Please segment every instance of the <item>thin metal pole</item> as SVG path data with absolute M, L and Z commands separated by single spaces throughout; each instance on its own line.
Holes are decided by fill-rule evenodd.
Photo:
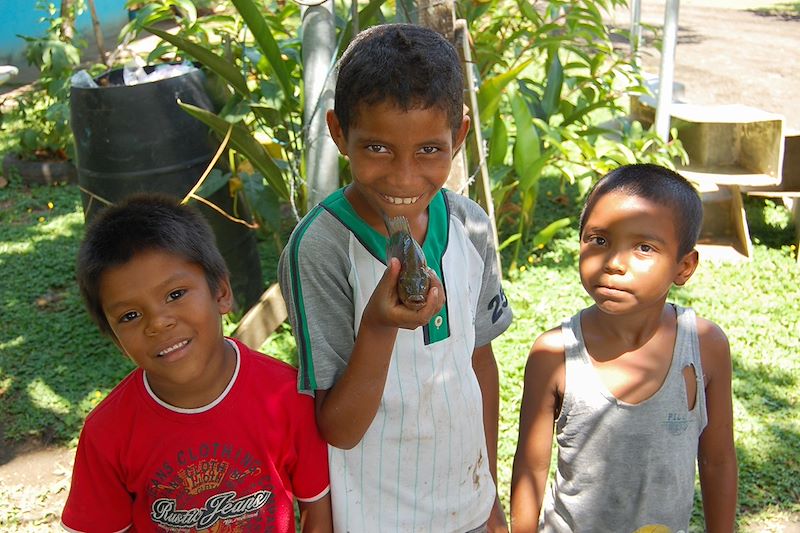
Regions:
M 670 127 L 672 95 L 673 86 L 679 10 L 679 0 L 667 0 L 666 3 L 659 80 L 659 84 L 655 124 L 656 133 L 664 140 L 668 140 Z
M 632 63 L 634 69 L 639 70 L 639 54 L 641 43 L 641 0 L 632 0 L 631 7 L 631 19 L 630 40 Z

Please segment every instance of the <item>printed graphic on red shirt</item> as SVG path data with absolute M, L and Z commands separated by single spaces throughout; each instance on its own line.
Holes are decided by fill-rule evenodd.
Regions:
M 260 460 L 243 448 L 224 443 L 209 443 L 179 450 L 171 460 L 166 461 L 152 476 L 147 492 L 151 504 L 150 513 L 152 521 L 164 531 L 179 532 L 208 530 L 218 532 L 270 531 L 275 525 L 276 506 L 280 504 L 280 494 L 275 494 L 268 466 L 266 470 Z

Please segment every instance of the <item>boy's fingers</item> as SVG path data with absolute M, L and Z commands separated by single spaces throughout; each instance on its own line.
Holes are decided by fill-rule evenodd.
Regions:
M 385 271 L 378 283 L 376 290 L 381 290 L 391 292 L 396 291 L 396 286 L 399 278 L 400 266 L 399 260 L 395 258 L 390 258 L 389 262 Z
M 433 299 L 438 302 L 439 307 L 436 312 L 439 310 L 444 303 L 446 299 L 444 288 L 441 281 L 433 270 L 429 268 L 428 270 L 431 282 L 429 293 L 429 295 L 433 295 L 433 290 L 436 289 L 438 290 L 438 297 Z
M 397 319 L 399 326 L 405 329 L 415 329 L 421 326 L 427 325 L 442 308 L 445 300 L 443 291 L 440 284 L 431 287 L 427 297 L 425 303 L 418 308 L 413 308 L 403 305 L 398 306 L 397 311 Z
M 400 261 L 396 258 L 391 258 L 384 273 L 377 286 L 374 293 L 375 303 L 384 302 L 375 308 L 379 316 L 383 316 L 382 323 L 392 324 L 396 327 L 412 330 L 428 324 L 433 317 L 441 310 L 445 302 L 444 288 L 441 282 L 433 270 L 428 269 L 431 283 L 425 302 L 416 306 L 404 304 L 399 301 L 397 291 L 400 269 Z

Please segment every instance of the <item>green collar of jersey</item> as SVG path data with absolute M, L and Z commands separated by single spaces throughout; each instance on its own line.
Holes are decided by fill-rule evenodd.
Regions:
M 387 263 L 386 251 L 389 239 L 375 230 L 358 215 L 344 194 L 345 189 L 341 188 L 326 198 L 321 205 L 351 231 L 359 241 L 372 255 L 383 263 Z M 435 271 L 440 280 L 444 283 L 442 268 L 442 258 L 447 247 L 449 218 L 449 211 L 444 192 L 440 190 L 432 200 L 428 209 L 428 228 L 425 240 L 422 246 L 428 266 Z M 447 303 L 440 312 L 434 316 L 428 325 L 424 327 L 425 345 L 430 344 L 449 337 L 449 323 L 447 309 Z

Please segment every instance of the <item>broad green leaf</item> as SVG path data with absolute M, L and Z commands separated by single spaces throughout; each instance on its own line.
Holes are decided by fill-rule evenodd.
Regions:
M 510 82 L 514 81 L 517 77 L 533 60 L 532 58 L 518 65 L 514 68 L 497 76 L 486 78 L 481 85 L 478 95 L 478 104 L 480 111 L 480 122 L 484 123 L 494 116 L 499 106 L 503 90 Z
M 241 172 L 241 176 L 246 197 L 250 199 L 249 206 L 259 220 L 261 224 L 268 226 L 273 233 L 279 233 L 281 228 L 282 220 L 280 209 L 280 201 L 273 191 L 264 185 L 264 178 L 258 173 L 249 174 Z
M 166 53 L 174 50 L 174 46 L 170 43 L 166 42 L 162 42 L 151 51 L 148 55 L 146 61 L 149 63 L 157 63 Z
M 534 237 L 533 242 L 534 247 L 538 247 L 547 245 L 559 230 L 569 226 L 571 222 L 570 218 L 566 217 L 555 221 L 551 223 L 543 229 L 538 232 Z
M 577 109 L 572 113 L 566 116 L 561 126 L 564 127 L 582 119 L 587 115 L 593 111 L 602 108 L 607 107 L 607 103 L 603 101 L 598 101 L 593 103 L 582 108 Z
M 509 245 L 518 240 L 523 236 L 519 233 L 515 233 L 506 239 L 501 243 L 500 243 L 498 247 L 498 251 L 501 251 Z
M 241 15 L 253 36 L 270 63 L 283 89 L 287 99 L 292 99 L 294 92 L 294 88 L 279 47 L 268 25 L 266 20 L 252 0 L 230 0 Z
M 620 143 L 616 145 L 616 146 L 619 151 L 627 160 L 630 165 L 637 162 L 636 156 L 630 148 L 624 144 Z
M 564 82 L 564 78 L 563 71 L 558 52 L 558 48 L 552 47 L 548 54 L 550 62 L 547 77 L 547 81 L 544 94 L 542 98 L 542 106 L 545 113 L 548 118 L 554 114 L 558 110 L 561 97 L 562 86 Z
M 247 102 L 235 96 L 229 100 L 223 108 L 219 112 L 219 116 L 227 122 L 234 124 L 242 121 L 250 114 L 251 109 Z
M 246 82 L 237 68 L 231 63 L 207 49 L 185 39 L 156 28 L 146 27 L 147 31 L 174 45 L 186 53 L 192 56 L 205 66 L 224 79 L 241 95 L 246 98 L 250 95 L 247 87 Z
M 511 98 L 511 105 L 517 133 L 513 151 L 514 161 L 514 168 L 520 180 L 519 188 L 524 194 L 539 177 L 544 166 L 544 161 L 541 156 L 540 140 L 527 106 L 522 97 L 519 93 L 514 93 Z
M 489 141 L 488 154 L 488 163 L 489 167 L 495 167 L 503 165 L 506 155 L 508 147 L 508 135 L 505 123 L 500 113 L 496 113 L 493 124 L 491 137 Z
M 503 165 L 498 167 L 490 167 L 490 178 L 494 188 L 498 187 L 509 186 L 516 187 L 517 181 L 516 176 L 513 171 L 513 167 L 507 165 Z
M 215 168 L 211 170 L 201 186 L 196 193 L 199 196 L 207 199 L 223 187 L 227 185 L 231 174 L 227 172 L 224 173 L 220 170 Z
M 250 161 L 254 168 L 262 174 L 279 197 L 284 200 L 289 200 L 289 192 L 280 170 L 261 144 L 256 141 L 248 130 L 240 124 L 232 125 L 231 144 Z M 220 138 L 224 137 L 231 125 L 222 118 L 204 109 L 178 101 L 179 105 L 191 115 L 211 127 Z
M 197 13 L 196 8 L 194 4 L 191 0 L 172 0 L 175 6 L 181 11 L 182 15 L 186 18 L 190 25 L 195 23 L 197 19 Z
M 567 182 L 571 184 L 575 182 L 575 178 L 574 173 L 570 167 L 566 165 L 561 166 L 557 167 L 561 174 L 566 178 Z
M 521 14 L 531 22 L 536 25 L 540 25 L 542 21 L 542 17 L 536 10 L 533 5 L 533 3 L 528 0 L 520 0 L 517 4 L 517 6 L 520 10 Z

